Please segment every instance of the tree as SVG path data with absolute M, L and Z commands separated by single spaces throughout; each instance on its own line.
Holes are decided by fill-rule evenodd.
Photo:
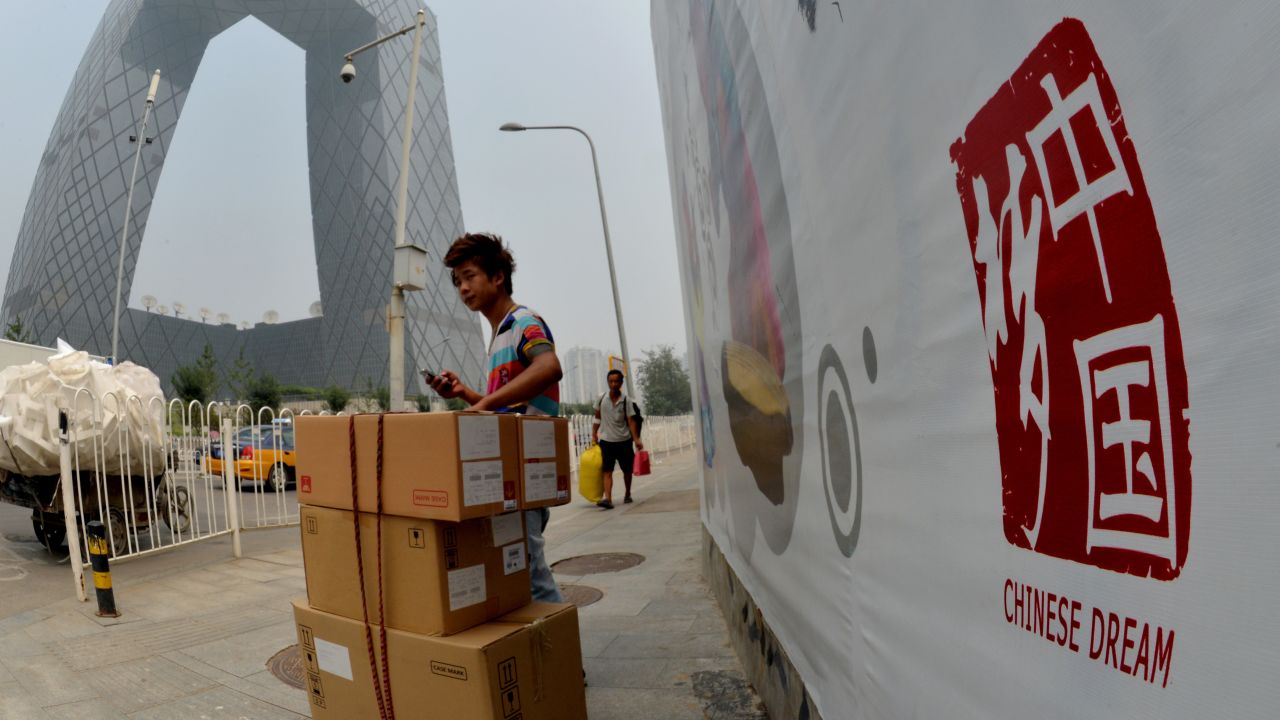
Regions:
M 644 357 L 637 366 L 641 391 L 647 405 L 643 410 L 646 415 L 663 416 L 684 414 L 692 411 L 692 401 L 689 377 L 683 365 L 674 353 L 674 348 L 670 345 L 659 345 L 655 348 L 644 352 Z
M 324 389 L 322 394 L 327 407 L 330 411 L 335 413 L 342 412 L 346 407 L 350 400 L 350 392 L 339 386 L 335 385 Z
M 416 406 L 420 412 L 431 412 L 431 396 L 424 394 L 420 394 L 415 397 Z
M 244 355 L 244 350 L 242 345 L 236 359 L 226 374 L 226 383 L 233 400 L 243 400 L 247 398 L 249 387 L 253 380 L 255 371 Z
M 208 381 L 208 398 L 211 399 L 216 396 L 219 388 L 218 374 L 217 370 L 218 366 L 217 360 L 210 343 L 206 343 L 202 351 L 200 358 L 196 361 L 195 365 Z
M 466 401 L 459 397 L 451 398 L 446 401 L 446 406 L 449 411 L 458 411 L 467 410 L 470 406 Z
M 277 410 L 280 404 L 282 395 L 279 382 L 271 374 L 263 374 L 252 378 L 248 381 L 246 389 L 246 401 L 256 415 L 263 407 Z
M 561 416 L 566 417 L 577 415 L 593 415 L 595 411 L 594 403 L 561 403 L 560 408 Z
M 216 361 L 211 345 L 206 343 L 201 356 L 194 364 L 177 368 L 171 378 L 175 393 L 185 404 L 194 401 L 205 404 L 215 396 L 218 388 Z
M 7 327 L 4 333 L 4 338 L 8 340 L 30 344 L 35 344 L 35 339 L 31 334 L 29 330 L 22 322 L 19 316 L 15 316 L 14 321 Z
M 390 394 L 388 386 L 374 386 L 372 379 L 367 377 L 366 382 L 365 406 L 367 411 L 389 412 L 390 408 Z

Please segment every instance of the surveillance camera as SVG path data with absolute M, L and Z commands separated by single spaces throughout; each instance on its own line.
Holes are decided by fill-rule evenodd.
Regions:
M 353 81 L 356 75 L 356 71 L 352 63 L 348 61 L 342 68 L 340 72 L 340 76 L 344 83 L 349 83 Z

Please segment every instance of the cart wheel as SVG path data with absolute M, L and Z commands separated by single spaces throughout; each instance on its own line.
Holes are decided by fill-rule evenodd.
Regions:
M 188 532 L 191 526 L 190 506 L 190 495 L 188 489 L 182 486 L 175 486 L 171 489 L 173 493 L 172 514 L 168 497 L 159 498 L 157 503 L 159 512 L 163 521 L 174 531 L 180 534 Z
M 33 513 L 32 524 L 35 536 L 40 543 L 51 552 L 62 546 L 65 540 L 67 530 L 64 522 L 60 520 L 55 521 L 47 518 L 43 519 Z
M 112 549 L 111 556 L 113 557 L 129 553 L 128 538 L 128 530 L 125 516 L 122 510 L 112 506 L 108 512 L 110 525 L 109 530 L 111 537 Z

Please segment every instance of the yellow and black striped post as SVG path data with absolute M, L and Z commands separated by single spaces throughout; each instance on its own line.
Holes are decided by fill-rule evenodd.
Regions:
M 115 605 L 108 559 L 110 551 L 106 535 L 105 527 L 101 521 L 95 520 L 87 524 L 87 538 L 98 608 L 97 615 L 101 617 L 120 617 Z

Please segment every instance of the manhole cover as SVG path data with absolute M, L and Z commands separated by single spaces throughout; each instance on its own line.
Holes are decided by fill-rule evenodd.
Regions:
M 580 608 L 593 604 L 603 598 L 603 592 L 596 588 L 583 585 L 566 584 L 560 586 L 564 600 Z
M 305 690 L 304 668 L 299 651 L 299 646 L 295 644 L 280 651 L 267 662 L 267 667 L 273 675 L 286 684 L 301 690 Z
M 645 560 L 644 556 L 633 553 L 598 553 L 569 558 L 556 563 L 551 567 L 556 571 L 566 575 L 582 575 L 599 573 L 616 572 L 636 566 Z

